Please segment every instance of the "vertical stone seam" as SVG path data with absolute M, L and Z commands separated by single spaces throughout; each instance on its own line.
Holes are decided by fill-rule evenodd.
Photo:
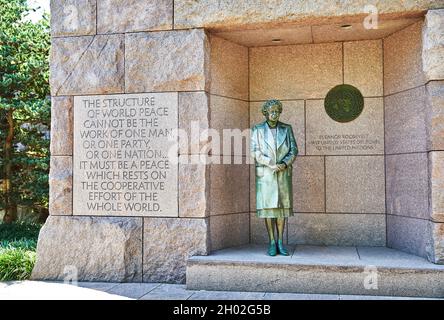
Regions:
M 172 0 L 172 30 L 175 30 L 175 0 Z
M 180 205 L 179 207 L 180 201 L 180 191 L 179 187 L 180 187 L 179 183 L 180 173 L 180 150 L 179 139 L 179 135 L 177 135 L 176 140 L 177 146 L 179 146 L 177 154 L 178 161 L 177 166 L 177 200 L 177 218 L 180 218 Z M 180 95 L 178 91 L 177 94 L 177 129 L 179 129 L 180 123 L 180 113 L 179 109 L 180 105 Z
M 75 164 L 74 159 L 75 151 L 74 153 L 75 145 L 75 126 L 74 128 L 75 123 L 74 118 L 75 120 L 75 98 L 76 97 L 72 96 L 70 98 L 72 101 L 72 149 L 72 178 L 71 176 L 72 184 L 72 196 L 71 194 L 72 199 L 71 210 L 72 210 L 71 215 L 74 216 L 74 174 Z
M 345 55 L 344 48 L 344 42 L 341 42 L 342 48 L 342 82 L 344 85 L 345 81 L 345 60 L 344 53 Z
M 145 217 L 142 216 L 141 219 L 142 217 L 142 260 L 141 258 L 142 266 L 141 270 L 142 274 L 142 284 L 144 281 L 144 231 L 145 231 L 144 227 Z
M 384 198 L 385 204 L 385 222 L 386 224 L 385 229 L 386 247 L 388 247 L 388 210 L 387 205 L 388 207 L 387 188 L 387 168 L 386 161 L 387 163 L 386 148 L 386 136 L 385 121 L 386 123 L 385 110 L 386 101 L 385 94 L 385 65 L 384 44 L 385 38 L 381 39 L 382 70 L 382 77 L 383 111 L 383 131 L 384 147 L 383 151 L 384 159 L 384 184 L 385 200 Z
M 250 89 L 250 47 L 247 47 L 247 74 L 248 106 L 248 127 L 250 131 L 251 129 L 251 116 L 250 112 L 251 112 Z M 251 191 L 252 193 L 251 187 L 252 183 L 251 182 L 252 177 L 251 176 L 251 164 L 248 165 L 249 192 L 248 195 L 248 225 L 249 239 L 249 243 L 252 243 L 251 230 Z M 246 154 L 246 160 L 248 163 L 251 163 L 247 159 L 250 159 L 250 154 Z M 248 145 L 246 147 L 247 151 L 249 148 L 250 141 L 247 141 Z
M 324 212 L 327 213 L 327 194 L 327 185 L 326 187 L 327 182 L 326 175 L 327 177 L 326 166 L 327 157 L 325 154 L 323 158 L 324 162 Z
M 432 179 L 432 172 L 433 168 L 430 164 L 430 157 L 433 155 L 427 152 L 426 154 L 427 156 L 427 184 L 428 198 L 427 196 L 428 204 L 428 216 L 429 220 L 433 223 L 433 208 Z
M 306 100 L 304 100 L 304 154 L 306 157 L 307 153 L 307 141 L 306 128 L 307 126 L 306 111 L 307 113 L 306 109 L 307 107 Z
M 212 184 L 211 172 L 212 164 L 207 162 L 208 157 L 209 153 L 204 154 L 205 158 L 205 170 L 208 170 L 208 182 L 206 182 L 206 187 L 208 192 L 206 196 L 207 196 L 206 210 L 208 210 L 206 214 L 208 219 L 207 232 L 207 253 L 209 254 L 213 251 L 212 244 L 211 229 L 211 225 L 212 205 L 211 207 L 212 199 L 212 194 L 211 190 Z M 212 107 L 211 100 L 212 98 L 210 93 L 206 93 L 207 97 L 207 111 L 208 109 L 207 115 L 208 127 L 211 128 L 211 105 Z M 210 71 L 209 76 L 211 80 L 211 60 L 210 62 Z M 211 82 L 210 87 L 211 89 Z
M 98 32 L 98 0 L 96 0 L 95 13 L 96 17 L 95 26 L 95 34 L 99 33 Z
M 123 33 L 123 90 L 124 94 L 125 94 L 127 90 L 126 87 L 126 40 L 127 38 L 126 33 L 127 32 Z
M 312 44 L 314 44 L 314 42 L 313 29 L 311 25 L 310 27 L 311 41 Z

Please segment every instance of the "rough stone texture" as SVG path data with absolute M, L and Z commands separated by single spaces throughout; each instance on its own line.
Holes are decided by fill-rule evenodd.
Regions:
M 188 300 L 192 296 L 194 292 L 186 290 L 186 285 L 180 285 L 162 284 L 142 297 L 140 300 Z
M 210 123 L 211 129 L 216 130 L 219 135 L 220 149 L 217 148 L 217 144 L 210 143 L 215 147 L 211 149 L 211 155 L 235 155 L 237 156 L 246 155 L 249 147 L 249 141 L 250 139 L 249 132 L 245 132 L 246 135 L 242 138 L 242 145 L 240 144 L 241 140 L 239 139 L 231 139 L 231 150 L 228 145 L 229 139 L 229 132 L 224 133 L 224 130 L 230 129 L 239 130 L 238 134 L 248 128 L 248 120 L 249 106 L 248 102 L 234 99 L 211 95 L 211 119 Z M 238 131 L 233 131 L 232 134 L 240 138 L 236 132 Z M 217 141 L 217 137 L 212 137 L 213 142 Z M 228 143 L 224 145 L 224 140 Z
M 429 222 L 429 230 L 431 238 L 427 244 L 426 251 L 427 249 L 427 258 L 432 262 L 438 264 L 444 264 L 444 223 L 437 223 Z
M 422 48 L 422 41 L 421 30 L 423 21 L 420 21 L 384 39 L 384 92 L 386 95 L 395 93 L 422 85 L 426 82 L 423 72 L 422 60 L 421 56 Z
M 51 33 L 52 37 L 67 36 L 92 35 L 96 33 L 96 0 L 50 0 L 51 22 Z
M 423 29 L 423 48 L 422 55 L 423 69 L 427 80 L 444 80 L 444 65 L 442 62 L 444 59 L 444 9 L 440 9 L 438 10 L 431 10 L 427 12 Z
M 383 71 L 382 40 L 372 40 L 368 41 L 344 42 L 344 81 L 346 84 L 350 84 L 356 87 L 360 90 L 364 97 L 383 96 Z
M 133 299 L 138 299 L 150 292 L 155 288 L 159 287 L 159 284 L 153 283 L 121 283 L 107 290 L 107 293 L 114 294 L 120 296 L 127 297 Z
M 232 248 L 218 251 L 207 257 L 194 257 L 189 260 L 187 271 L 187 288 L 193 290 L 224 290 L 237 291 L 310 293 L 327 294 L 360 294 L 382 296 L 397 296 L 444 297 L 444 266 L 435 265 L 421 258 L 386 248 L 365 248 L 364 259 L 360 259 L 358 251 L 362 252 L 361 248 L 297 246 L 292 256 L 288 257 L 267 257 L 265 246 L 250 245 L 239 248 Z M 366 284 L 377 284 L 377 288 L 369 290 Z M 378 278 L 370 277 L 373 273 Z M 374 273 L 375 267 L 378 274 Z
M 209 204 L 210 167 L 204 164 L 190 163 L 182 163 L 183 156 L 180 157 L 179 174 L 179 217 L 186 217 L 190 218 L 195 217 L 205 217 L 209 215 L 209 210 L 210 202 Z
M 92 37 L 68 38 L 53 39 L 53 45 L 51 59 L 51 70 L 56 72 L 52 74 L 51 91 L 52 95 L 70 95 L 93 94 L 122 93 L 124 89 L 124 39 L 123 35 L 100 35 Z
M 126 92 L 178 91 L 184 91 L 207 90 L 209 85 L 209 53 L 210 47 L 208 39 L 204 31 L 200 29 L 195 29 L 191 30 L 177 31 L 171 32 L 167 31 L 129 34 L 126 34 L 125 49 L 125 57 L 126 63 L 125 78 Z
M 326 158 L 326 211 L 334 213 L 340 212 L 349 213 L 385 213 L 384 156 L 330 156 Z
M 272 27 L 263 25 L 257 27 L 253 29 L 247 28 L 240 30 L 216 31 L 214 35 L 244 46 L 251 47 L 276 46 L 315 43 L 338 42 L 344 41 L 379 40 L 392 34 L 422 19 L 422 17 L 415 18 L 408 15 L 404 17 L 385 17 L 381 15 L 377 19 L 378 29 L 366 29 L 363 23 L 365 17 L 347 17 L 347 20 L 329 17 L 329 21 L 322 25 L 315 25 L 315 18 L 305 22 L 299 21 L 301 25 L 295 24 L 284 24 Z M 346 22 L 352 26 L 349 30 L 340 27 Z M 282 41 L 271 41 L 274 39 L 279 39 Z
M 365 17 L 361 18 L 359 21 L 353 22 L 357 17 L 348 17 L 346 23 L 352 26 L 350 29 L 341 28 L 345 21 L 345 20 L 335 22 L 335 20 L 323 25 L 313 25 L 312 27 L 314 43 L 319 43 L 345 41 L 349 41 L 372 40 L 381 39 L 414 23 L 422 18 L 408 18 L 408 17 L 397 19 L 384 18 L 384 15 L 378 15 L 378 29 L 366 29 L 363 23 Z M 374 19 L 372 22 L 376 22 Z
M 425 96 L 425 91 L 424 86 L 389 96 L 384 98 L 385 110 L 385 145 L 387 154 L 398 153 L 421 152 L 427 151 L 427 125 L 426 120 L 427 116 Z
M 132 32 L 154 30 L 167 30 L 172 29 L 173 9 L 173 1 L 169 0 L 158 0 L 154 1 L 148 0 L 102 0 L 97 2 L 97 33 L 117 33 Z
M 208 148 L 204 147 L 209 143 L 208 135 L 203 132 L 209 128 L 210 116 L 209 95 L 204 92 L 179 92 L 179 128 L 185 130 L 187 137 L 186 141 L 179 137 L 180 154 L 208 154 Z
M 429 194 L 428 181 L 428 169 L 427 164 L 428 158 L 427 153 L 416 153 L 412 154 L 386 155 L 386 186 L 387 214 L 429 219 L 429 203 L 428 198 Z
M 55 96 L 74 69 L 83 55 L 90 46 L 94 39 L 94 36 L 86 36 L 82 37 L 54 38 L 51 40 L 50 59 L 50 79 L 49 79 L 51 91 L 51 95 Z
M 271 2 L 262 0 L 246 1 L 227 0 L 221 1 L 216 6 L 212 0 L 197 1 L 193 0 L 176 0 L 174 8 L 175 28 L 205 27 L 212 28 L 234 28 L 242 26 L 254 26 L 265 24 L 282 24 L 286 23 L 305 24 L 309 21 L 313 24 L 324 24 L 333 20 L 340 24 L 341 19 L 336 19 L 356 15 L 356 22 L 360 21 L 369 14 L 364 7 L 370 3 L 364 0 L 349 2 L 344 2 L 332 0 L 320 0 L 304 2 L 289 0 Z M 385 16 L 417 15 L 424 10 L 444 7 L 444 2 L 440 0 L 396 1 L 384 0 L 377 3 L 378 13 Z
M 430 213 L 430 217 L 433 221 L 438 222 L 444 222 L 444 151 L 437 152 L 429 152 L 429 177 L 430 189 L 429 193 Z
M 305 120 L 304 105 L 304 101 L 299 100 L 297 101 L 283 101 L 283 113 L 281 114 L 280 121 L 292 125 L 293 130 L 295 137 L 296 142 L 298 146 L 298 155 L 305 155 Z M 265 101 L 259 102 L 250 102 L 250 127 L 253 127 L 254 125 L 265 121 L 265 117 L 262 114 L 261 110 L 263 105 Z
M 324 161 L 323 157 L 312 156 L 307 156 L 305 157 L 297 157 L 294 163 L 293 176 L 293 211 L 298 212 L 325 212 L 324 171 Z
M 428 227 L 429 221 L 421 219 L 390 215 L 387 215 L 387 246 L 396 249 L 403 251 L 423 257 L 427 257 L 426 248 L 427 243 L 432 239 Z
M 324 100 L 306 100 L 306 155 L 349 155 L 384 154 L 384 109 L 383 98 L 364 98 L 364 108 L 359 117 L 352 121 L 344 123 L 337 122 L 330 118 L 325 111 Z
M 234 246 L 248 244 L 250 239 L 249 224 L 249 213 L 241 213 L 239 214 L 231 214 L 211 216 L 210 220 L 211 250 L 217 250 Z
M 72 179 L 73 173 L 72 160 L 72 156 L 52 156 L 51 158 L 49 180 L 49 213 L 52 215 L 72 215 L 73 197 L 72 191 L 73 187 L 73 183 Z
M 249 166 L 246 164 L 223 164 L 229 161 L 232 163 L 239 163 L 244 162 L 244 158 L 239 156 L 229 157 L 223 156 L 220 160 L 220 164 L 212 164 L 210 170 L 210 175 L 211 179 L 210 184 L 210 207 L 211 205 L 210 214 L 212 215 L 232 213 L 240 213 L 249 212 Z
M 293 217 L 288 218 L 288 243 L 293 244 L 327 245 L 342 246 L 385 246 L 386 242 L 386 217 L 382 214 L 325 214 L 315 213 L 313 214 L 297 214 Z
M 250 50 L 250 100 L 265 100 L 273 98 L 280 99 L 293 99 L 324 98 L 328 91 L 337 84 L 342 83 L 342 43 L 331 43 L 329 44 L 315 44 L 275 47 L 277 46 L 252 48 Z
M 194 255 L 207 255 L 209 252 L 209 230 L 208 219 L 165 218 L 144 218 L 143 255 L 143 282 L 184 283 L 185 279 L 186 263 L 187 259 Z
M 210 91 L 211 93 L 233 98 L 248 100 L 249 95 L 248 80 L 249 71 L 248 70 L 248 48 L 239 45 L 213 35 L 210 39 L 211 51 L 211 86 Z
M 263 300 L 265 293 L 263 292 L 259 292 L 255 293 L 251 292 L 244 292 L 222 291 L 209 291 L 201 290 L 203 291 L 198 291 L 193 294 L 188 300 Z
M 431 81 L 426 85 L 427 105 L 427 116 L 428 138 L 428 150 L 444 150 L 444 81 Z
M 294 27 L 285 27 L 273 29 L 264 28 L 249 30 L 247 29 L 236 31 L 221 32 L 215 33 L 215 35 L 241 45 L 249 47 L 256 47 L 276 45 L 301 44 L 306 43 L 312 43 L 311 28 L 310 26 Z M 272 42 L 273 39 L 281 39 L 281 42 Z
M 77 270 L 78 281 L 128 282 L 141 282 L 142 278 L 142 218 L 80 217 L 58 217 L 50 216 L 40 232 L 37 250 L 37 260 L 32 275 L 33 280 L 64 280 L 71 270 Z
M 51 155 L 63 155 L 65 156 L 72 155 L 73 149 L 73 97 L 52 97 L 51 106 L 51 140 L 50 149 Z

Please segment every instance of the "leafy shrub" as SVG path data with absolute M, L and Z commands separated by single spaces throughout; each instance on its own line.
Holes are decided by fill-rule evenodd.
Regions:
M 10 241 L 4 240 L 0 241 L 0 250 L 3 249 L 20 249 L 32 251 L 35 251 L 37 243 L 37 241 L 33 239 L 22 239 L 20 240 L 14 241 Z
M 30 276 L 35 263 L 36 255 L 35 251 L 28 250 L 21 248 L 8 247 L 6 248 L 0 248 L 0 281 L 20 280 L 24 280 L 29 279 Z
M 21 222 L 9 224 L 0 224 L 0 281 L 21 280 L 29 279 L 30 276 L 35 263 L 36 255 L 36 248 L 38 235 L 41 225 Z

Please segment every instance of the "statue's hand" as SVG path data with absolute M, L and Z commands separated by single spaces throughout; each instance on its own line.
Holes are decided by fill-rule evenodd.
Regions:
M 284 171 L 287 167 L 285 163 L 281 163 L 277 165 L 278 171 Z
M 276 173 L 280 171 L 278 165 L 270 165 L 270 169 L 274 172 L 272 173 Z

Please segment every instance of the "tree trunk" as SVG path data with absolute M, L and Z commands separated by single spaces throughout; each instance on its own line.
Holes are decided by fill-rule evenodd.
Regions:
M 17 219 L 17 206 L 14 202 L 12 198 L 12 188 L 11 184 L 12 172 L 12 158 L 13 146 L 14 128 L 13 113 L 13 109 L 9 109 L 7 113 L 8 132 L 5 140 L 4 153 L 4 179 L 3 184 L 5 212 L 5 214 L 3 218 L 3 222 L 7 223 L 11 223 Z
M 49 216 L 49 212 L 47 208 L 41 207 L 39 209 L 39 213 L 38 222 L 43 224 L 44 223 L 45 223 L 48 216 Z

